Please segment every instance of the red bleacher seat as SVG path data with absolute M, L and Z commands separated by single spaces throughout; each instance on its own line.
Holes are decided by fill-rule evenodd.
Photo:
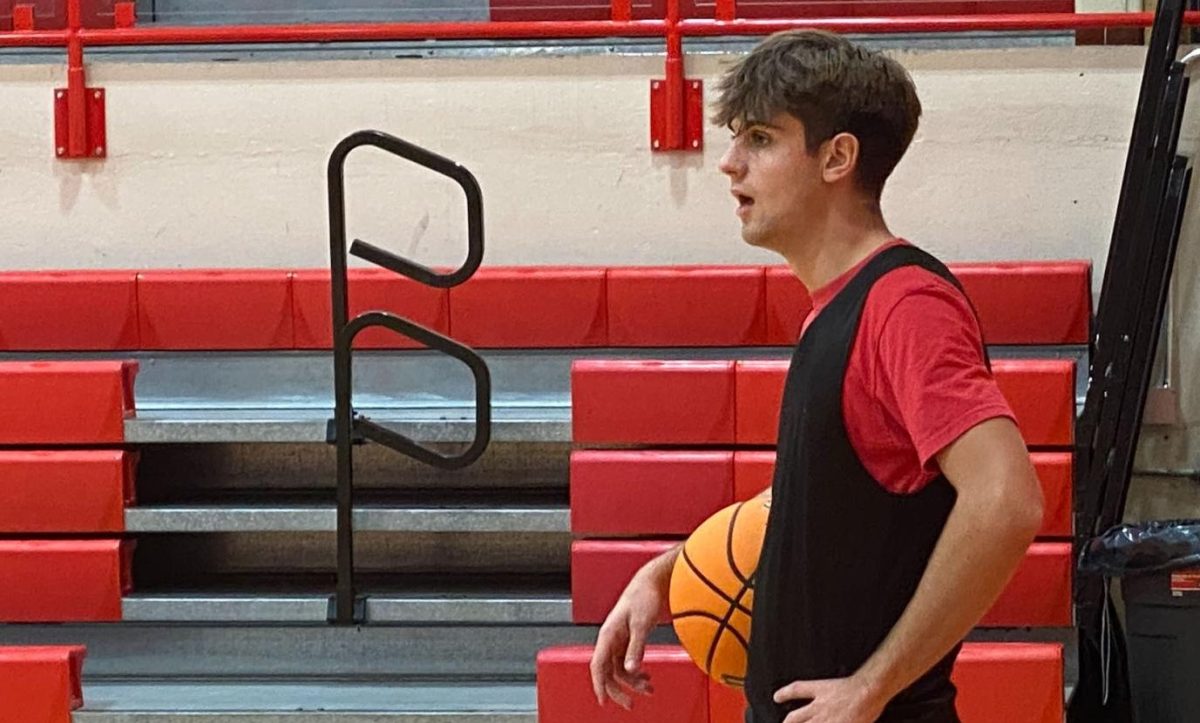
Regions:
M 573 621 L 578 624 L 598 624 L 603 622 L 636 571 L 647 562 L 676 545 L 678 541 L 654 540 L 624 541 L 619 540 L 577 540 L 571 546 L 571 592 Z
M 0 421 L 0 442 L 9 445 L 43 445 L 121 443 L 124 439 L 124 420 L 134 413 L 133 380 L 137 370 L 137 362 L 97 361 L 0 362 Z
M 81 676 L 85 648 L 81 646 L 13 646 L 0 648 L 0 723 L 72 723 L 71 711 L 80 708 L 83 703 Z
M 765 269 L 761 267 L 648 267 L 644 268 L 611 268 L 607 276 L 609 343 L 613 346 L 669 346 L 690 347 L 763 345 L 766 341 L 765 306 Z
M 62 271 L 58 272 L 13 272 L 0 274 L 4 303 L 0 305 L 0 350 L 34 351 L 129 350 L 140 348 L 137 311 L 136 273 L 132 271 Z
M 993 364 L 996 381 L 1012 408 L 1027 443 L 1032 446 L 1066 446 L 1072 444 L 1075 412 L 1075 365 L 1072 360 L 997 360 Z M 737 435 L 736 442 L 740 444 L 774 444 L 778 428 L 778 417 L 788 361 L 749 360 L 737 362 Z
M 735 363 L 735 390 L 737 404 L 735 437 L 732 441 L 744 445 L 774 445 L 778 433 L 779 415 L 785 378 L 789 362 L 785 360 L 744 360 Z
M 715 680 L 710 679 L 708 683 L 709 687 L 709 723 L 744 723 L 747 704 L 743 689 L 733 688 Z
M 379 268 L 350 269 L 351 314 L 374 309 L 391 311 L 442 333 L 451 332 L 478 347 L 664 347 L 792 345 L 811 303 L 803 287 L 787 268 L 754 266 L 508 267 L 483 268 L 466 284 L 450 290 L 431 289 Z M 142 349 L 185 350 L 313 349 L 331 347 L 328 274 L 326 269 L 183 270 L 22 272 L 0 276 L 10 302 L 0 309 L 0 349 L 25 351 Z M 1081 261 L 951 264 L 977 307 L 988 342 L 995 344 L 1086 344 L 1091 310 L 1089 264 Z M 412 343 L 379 330 L 364 331 L 364 348 L 410 348 Z
M 1073 535 L 1073 486 L 1074 475 L 1073 454 L 1069 452 L 1033 452 L 1031 458 L 1042 487 L 1044 499 L 1044 522 L 1038 537 L 1064 538 Z
M 1061 723 L 1064 719 L 1064 666 L 1062 646 L 1055 643 L 967 643 L 957 659 L 952 679 L 959 689 L 957 708 L 963 723 Z
M 767 311 L 767 339 L 769 344 L 781 346 L 790 346 L 795 344 L 799 337 L 802 324 L 812 308 L 812 302 L 807 289 L 788 267 L 770 267 L 766 271 L 765 303 Z
M 571 380 L 573 437 L 576 441 L 591 443 L 651 442 L 657 444 L 720 444 L 732 441 L 734 433 L 734 363 L 699 361 L 677 362 L 580 360 L 572 365 Z
M 775 463 L 775 450 L 754 450 L 752 451 L 738 451 L 734 453 L 734 496 L 736 502 L 750 499 L 772 485 Z
M 1029 549 L 1024 560 L 1007 587 L 981 622 L 982 627 L 1066 627 L 1072 625 L 1072 548 L 1070 542 L 1035 542 Z
M 124 509 L 134 500 L 134 470 L 136 453 L 117 450 L 45 450 L 41 451 L 0 451 L 0 511 L 0 533 L 77 533 L 122 532 L 124 528 Z
M 1063 646 L 1051 643 L 966 643 L 954 666 L 953 680 L 958 689 L 957 712 L 964 723 L 1063 723 Z M 712 680 L 709 686 L 709 723 L 742 723 L 746 702 L 743 692 Z
M 948 264 L 950 269 L 960 281 L 978 313 L 986 342 L 995 345 L 1080 345 L 1088 341 L 1091 313 L 1090 263 L 1084 261 L 1064 261 L 1042 262 L 1015 262 L 961 263 Z M 767 342 L 776 345 L 792 345 L 799 337 L 800 326 L 811 307 L 811 301 L 801 282 L 786 267 L 772 267 L 767 270 L 766 303 L 768 314 Z
M 1030 446 L 1065 447 L 1073 444 L 1076 413 L 1075 390 L 1075 361 L 1065 360 L 997 360 L 992 364 L 997 383 L 1017 418 L 1023 437 Z
M 0 591 L 0 622 L 92 622 L 121 620 L 122 595 L 130 590 L 132 543 L 115 540 L 0 540 Z
M 1062 627 L 1071 625 L 1071 543 L 1037 542 L 1031 546 L 1024 561 L 1003 593 L 981 623 L 983 627 Z M 679 542 L 668 540 L 589 540 L 577 540 L 571 548 L 571 581 L 573 620 L 581 625 L 602 623 L 635 572 L 645 563 Z
M 634 444 L 703 443 L 716 444 L 774 444 L 787 361 L 737 361 L 734 400 L 736 411 L 723 420 L 712 417 L 728 403 L 719 361 L 683 363 L 590 360 L 576 363 L 572 370 L 572 382 L 575 441 L 587 443 Z M 1031 446 L 1068 446 L 1073 438 L 1075 362 L 1068 360 L 999 360 L 993 365 L 998 384 L 1012 407 L 1027 443 Z M 687 429 L 692 434 L 680 435 L 677 428 Z M 691 368 L 691 374 L 678 373 Z
M 1057 344 L 1084 344 L 1088 341 L 1091 317 L 1091 284 L 1090 263 L 1085 261 L 1065 261 L 1039 262 L 1013 262 L 959 263 L 950 266 L 980 315 L 982 329 L 987 343 L 1004 345 Z
M 287 270 L 257 270 L 192 270 L 143 272 L 138 274 L 139 331 L 142 349 L 150 350 L 228 350 L 291 349 L 295 345 L 291 276 Z
M 691 660 L 685 651 L 677 646 L 648 645 L 645 652 L 643 667 L 651 677 L 655 690 L 651 696 L 635 695 L 631 712 L 609 701 L 601 708 L 592 689 L 589 667 L 592 650 L 590 646 L 565 646 L 542 650 L 537 657 L 537 674 L 538 722 L 544 723 L 709 723 L 708 694 L 708 679 Z
M 733 501 L 733 453 L 713 451 L 613 451 L 588 450 L 573 452 L 570 462 L 570 494 L 571 528 L 576 535 L 688 535 L 704 520 Z
M 633 712 L 626 712 L 609 702 L 604 709 L 598 707 L 591 687 L 589 666 L 593 648 L 589 646 L 562 646 L 541 651 L 537 659 L 538 723 L 615 723 L 619 721 L 742 723 L 745 704 L 743 692 L 704 677 L 680 647 L 660 645 L 648 646 L 644 664 L 656 692 L 648 697 L 634 695 Z M 958 689 L 957 709 L 964 723 L 1061 723 L 1063 719 L 1063 654 L 1061 645 L 1041 643 L 966 643 L 956 662 L 953 679 Z M 706 688 L 702 692 L 696 688 L 697 680 Z
M 1070 537 L 1073 527 L 1073 455 L 1069 452 L 1033 452 L 1030 456 L 1042 486 L 1045 503 L 1044 524 L 1038 534 L 1042 537 Z M 775 451 L 736 451 L 734 455 L 734 500 L 739 501 L 751 498 L 771 485 L 774 471 Z
M 449 335 L 449 295 L 447 290 L 431 288 L 385 269 L 375 268 L 356 268 L 348 270 L 349 319 L 367 311 L 385 311 L 407 319 L 444 335 Z M 297 271 L 291 275 L 296 349 L 330 349 L 332 345 L 332 320 L 330 271 L 326 269 Z M 366 329 L 355 339 L 354 348 L 420 348 L 419 343 L 385 329 Z
M 604 346 L 608 343 L 607 287 L 604 268 L 529 267 L 482 268 L 469 281 L 450 290 L 451 336 L 462 343 L 481 348 L 580 348 Z

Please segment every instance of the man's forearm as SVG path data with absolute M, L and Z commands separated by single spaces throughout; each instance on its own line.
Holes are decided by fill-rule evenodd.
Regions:
M 651 560 L 641 567 L 636 574 L 654 581 L 657 585 L 665 587 L 669 582 L 675 563 L 683 547 L 683 543 L 679 543 Z
M 973 499 L 960 497 L 935 548 L 918 588 L 903 614 L 875 654 L 862 667 L 856 675 L 882 700 L 888 701 L 909 686 L 947 654 L 978 622 L 1002 591 L 1021 562 L 1038 528 L 1026 514 L 1006 514 L 1003 502 L 986 497 Z

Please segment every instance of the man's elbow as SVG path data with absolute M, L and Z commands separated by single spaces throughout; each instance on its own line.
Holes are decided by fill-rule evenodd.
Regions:
M 1045 505 L 1044 496 L 1035 472 L 1031 469 L 1023 471 L 1017 476 L 1020 481 L 1010 487 L 1013 492 L 1005 495 L 1007 512 L 1006 517 L 1014 539 L 1023 540 L 1025 545 L 1032 541 L 1044 525 Z
M 1028 472 L 1022 470 L 996 475 L 994 483 L 981 485 L 975 489 L 975 494 L 970 495 L 970 508 L 975 510 L 981 522 L 991 530 L 991 534 L 1007 539 L 1015 545 L 1027 546 L 1043 527 L 1045 510 L 1041 487 L 1031 468 Z M 960 492 L 960 503 L 965 501 L 968 493 Z

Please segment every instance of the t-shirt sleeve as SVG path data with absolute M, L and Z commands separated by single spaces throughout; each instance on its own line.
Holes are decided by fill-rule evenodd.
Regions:
M 996 417 L 1015 418 L 984 360 L 980 330 L 972 307 L 958 289 L 939 279 L 919 287 L 901 297 L 892 308 L 881 328 L 877 358 L 878 391 L 910 436 L 922 466 L 928 472 L 937 472 L 936 455 L 963 434 L 981 422 Z

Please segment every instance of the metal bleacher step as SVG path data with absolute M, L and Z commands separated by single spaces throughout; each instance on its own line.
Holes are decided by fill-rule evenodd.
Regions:
M 128 508 L 125 514 L 126 531 L 136 533 L 267 532 L 335 532 L 337 510 L 334 505 L 238 505 L 190 504 Z M 484 504 L 458 504 L 453 505 L 392 507 L 384 506 L 359 506 L 353 511 L 354 530 L 364 532 L 523 532 L 569 532 L 569 509 L 564 505 L 493 506 Z
M 364 592 L 366 624 L 390 625 L 570 625 L 572 618 L 569 592 L 564 589 L 516 589 L 500 587 L 472 590 L 438 589 L 431 585 L 431 589 L 401 592 Z M 122 602 L 122 619 L 127 622 L 148 623 L 238 623 L 323 624 L 327 621 L 330 593 L 316 592 L 205 591 L 201 592 L 155 592 L 126 595 Z
M 209 443 L 292 442 L 326 443 L 329 422 L 333 417 L 333 407 L 307 407 L 302 408 L 216 409 L 196 408 L 144 409 L 124 423 L 126 442 L 141 444 L 203 442 Z M 446 406 L 421 408 L 360 408 L 356 411 L 391 430 L 423 443 L 463 443 L 472 441 L 475 434 L 474 408 Z M 566 406 L 530 406 L 510 407 L 494 402 L 491 412 L 491 438 L 497 442 L 566 442 L 571 440 L 570 408 Z
M 135 683 L 113 682 L 84 684 L 84 708 L 74 713 L 74 723 L 195 723 L 199 721 L 248 723 L 536 723 L 536 686 L 527 682 L 445 683 L 396 683 L 290 682 L 256 683 L 139 681 Z

